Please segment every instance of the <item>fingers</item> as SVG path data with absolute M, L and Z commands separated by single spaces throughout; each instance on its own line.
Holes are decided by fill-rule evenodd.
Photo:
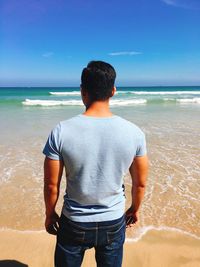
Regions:
M 49 234 L 56 235 L 57 235 L 57 234 L 59 227 L 59 219 L 60 219 L 58 215 L 56 214 L 57 215 L 53 217 L 55 218 L 50 218 L 52 217 L 48 218 L 47 216 L 45 223 L 45 226 L 46 230 Z
M 59 227 L 59 225 L 58 221 L 56 221 L 54 226 L 56 229 L 57 231 Z
M 126 218 L 126 225 L 127 229 L 129 227 L 131 227 L 135 225 L 137 221 L 137 217 L 132 215 L 127 215 Z
M 135 224 L 130 224 L 126 226 L 126 228 L 130 228 L 135 226 Z
M 128 225 L 133 223 L 134 221 L 132 216 L 128 217 L 126 219 L 126 224 Z
M 58 226 L 57 222 L 53 224 L 48 226 L 47 227 L 46 229 L 48 233 L 53 235 L 57 235 L 58 230 Z
M 126 219 L 126 227 L 130 227 L 134 226 L 136 222 L 132 216 L 127 218 Z

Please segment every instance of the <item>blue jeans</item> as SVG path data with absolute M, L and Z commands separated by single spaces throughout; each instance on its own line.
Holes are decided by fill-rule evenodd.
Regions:
M 59 228 L 57 236 L 57 242 L 55 252 L 55 267 L 80 267 L 83 260 L 84 254 L 86 249 L 95 248 L 95 256 L 97 264 L 97 267 L 121 267 L 122 263 L 123 251 L 123 246 L 125 239 L 125 220 L 124 216 L 116 220 L 111 221 L 99 222 L 76 222 L 72 221 L 67 218 L 62 214 L 59 223 Z

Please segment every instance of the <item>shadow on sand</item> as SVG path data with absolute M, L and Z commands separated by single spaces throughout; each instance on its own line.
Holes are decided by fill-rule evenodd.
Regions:
M 0 260 L 0 267 L 28 267 L 28 265 L 26 264 L 24 264 L 15 260 Z

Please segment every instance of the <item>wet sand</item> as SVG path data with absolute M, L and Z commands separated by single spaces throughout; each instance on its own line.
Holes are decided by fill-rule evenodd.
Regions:
M 151 230 L 144 235 L 138 242 L 126 242 L 124 248 L 124 252 L 123 267 L 196 267 L 200 266 L 200 240 L 194 238 L 190 236 L 177 232 Z M 24 232 L 8 230 L 2 230 L 0 233 L 0 267 L 53 267 L 53 258 L 55 242 L 55 237 L 43 232 Z M 87 251 L 83 262 L 82 267 L 95 267 L 94 250 L 92 249 Z
M 165 95 L 158 95 L 154 100 L 154 95 L 148 94 L 145 99 L 147 99 L 147 104 L 134 106 L 117 106 L 112 108 L 114 113 L 137 124 L 145 132 L 147 139 L 148 153 L 150 161 L 150 170 L 145 198 L 141 207 L 141 217 L 137 228 L 129 233 L 128 238 L 132 239 L 138 237 L 137 230 L 161 227 L 165 231 L 150 231 L 137 242 L 125 242 L 123 267 L 166 267 L 200 267 L 200 240 L 181 233 L 167 230 L 169 228 L 176 228 L 200 238 L 200 194 L 199 171 L 200 153 L 198 148 L 200 128 L 199 120 L 200 104 L 179 104 L 176 99 L 185 97 L 177 95 L 173 101 L 165 101 Z M 45 92 L 27 90 L 22 89 L 22 96 L 16 88 L 16 99 L 10 102 L 6 100 L 9 95 L 5 94 L 5 103 L 0 106 L 1 140 L 4 140 L 0 145 L 0 168 L 1 172 L 0 181 L 1 188 L 0 201 L 0 261 L 0 267 L 21 267 L 25 266 L 46 267 L 52 267 L 55 242 L 55 238 L 43 232 L 36 232 L 43 228 L 44 218 L 43 183 L 43 159 L 42 150 L 47 137 L 50 131 L 59 121 L 67 119 L 83 112 L 83 108 L 78 106 L 56 107 L 40 107 L 22 106 L 21 102 L 26 98 L 41 99 L 52 98 L 48 93 L 49 89 L 44 89 Z M 94 250 L 87 252 L 82 267 L 95 267 Z M 131 181 L 129 176 L 125 180 L 127 209 L 131 203 L 130 194 Z M 59 214 L 63 201 L 62 197 L 65 190 L 65 179 L 62 180 L 61 192 L 57 210 Z M 119 95 L 119 101 L 128 101 L 132 94 L 128 93 Z M 6 228 L 13 229 L 9 231 L 2 230 Z M 196 96 L 192 94 L 191 99 Z M 23 230 L 34 230 L 29 232 Z M 31 92 L 31 96 L 26 95 Z M 55 100 L 59 100 L 57 95 Z

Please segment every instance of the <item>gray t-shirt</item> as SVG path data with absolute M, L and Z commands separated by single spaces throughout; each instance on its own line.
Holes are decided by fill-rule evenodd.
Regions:
M 42 152 L 49 158 L 55 160 L 62 160 L 66 169 L 67 181 L 66 193 L 64 197 L 63 212 L 65 216 L 73 221 L 86 222 L 94 222 L 114 220 L 119 218 L 124 214 L 125 202 L 125 197 L 123 187 L 123 176 L 127 173 L 130 166 L 136 156 L 144 156 L 146 153 L 146 146 L 144 133 L 135 125 L 129 121 L 115 115 L 111 117 L 93 117 L 80 114 L 65 121 L 60 122 L 52 131 Z

